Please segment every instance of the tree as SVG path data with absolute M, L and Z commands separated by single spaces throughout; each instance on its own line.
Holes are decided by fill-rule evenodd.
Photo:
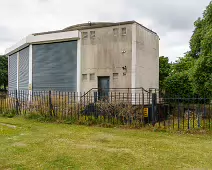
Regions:
M 188 55 L 184 56 L 186 57 L 180 58 L 177 61 L 171 65 L 171 71 L 169 75 L 165 80 L 164 82 L 165 86 L 166 94 L 183 97 L 188 97 L 193 95 L 194 93 L 193 94 L 192 82 L 190 78 L 190 73 L 192 68 L 194 64 L 194 59 L 192 58 Z
M 187 72 L 183 71 L 184 72 L 180 72 L 174 73 L 168 77 L 167 77 L 165 81 L 166 87 L 165 86 L 167 95 L 175 97 L 176 96 L 183 97 L 185 98 L 193 96 L 192 84 L 189 78 L 189 76 Z
M 0 56 L 0 89 L 2 85 L 4 88 L 5 91 L 8 84 L 8 61 L 6 56 Z
M 170 65 L 168 57 L 161 56 L 159 59 L 159 86 L 161 90 L 165 90 L 165 82 L 164 82 L 166 78 L 167 77 L 168 77 L 171 70 L 171 63 Z
M 192 85 L 195 92 L 198 93 L 203 96 L 211 97 L 212 95 L 212 43 L 212 0 L 207 7 L 203 14 L 203 18 L 199 18 L 195 23 L 195 29 L 190 41 L 190 45 L 191 51 L 190 50 L 189 54 L 191 57 L 196 59 L 194 66 L 190 73 L 190 77 L 192 81 Z
M 183 57 L 181 57 L 176 61 L 175 62 L 172 66 L 172 69 L 174 73 L 179 72 L 188 71 L 189 73 L 189 70 L 193 67 L 195 63 L 195 59 L 191 57 L 189 53 L 188 53 Z
M 197 61 L 191 73 L 191 79 L 193 83 L 193 87 L 194 91 L 202 96 L 207 97 L 211 97 L 212 95 L 212 55 L 210 56 L 201 56 Z
M 207 7 L 203 14 L 203 18 L 198 18 L 196 22 L 194 23 L 195 29 L 192 36 L 190 40 L 190 47 L 191 51 L 189 52 L 192 57 L 197 59 L 201 56 L 210 56 L 212 53 L 212 0 Z
M 192 96 L 196 94 L 203 96 L 212 97 L 212 1 L 211 1 L 204 12 L 203 17 L 196 20 L 194 24 L 195 28 L 192 36 L 190 40 L 190 49 L 183 58 L 179 58 L 171 67 L 171 71 L 169 75 L 164 82 L 164 87 L 168 93 L 174 95 L 178 95 L 182 97 L 187 97 Z
M 201 52 L 201 48 L 202 32 L 203 23 L 201 19 L 202 18 L 198 18 L 197 22 L 196 20 L 194 24 L 195 28 L 194 32 L 190 40 L 190 47 L 191 51 L 189 53 L 192 57 L 196 59 L 199 58 Z
M 194 23 L 195 28 L 192 36 L 190 40 L 190 49 L 183 58 L 179 58 L 176 62 L 171 65 L 171 68 L 167 69 L 168 67 L 168 60 L 162 56 L 160 59 L 160 88 L 165 89 L 166 93 L 183 97 L 187 97 L 192 96 L 198 94 L 202 96 L 208 97 L 212 97 L 212 1 L 211 1 L 204 12 L 202 18 L 198 18 Z

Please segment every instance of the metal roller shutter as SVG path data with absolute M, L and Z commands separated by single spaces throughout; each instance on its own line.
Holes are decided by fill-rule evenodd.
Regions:
M 9 68 L 8 81 L 9 91 L 13 90 L 17 90 L 17 53 L 14 54 L 10 56 L 9 57 Z
M 28 90 L 29 78 L 29 47 L 28 47 L 24 49 L 19 52 L 19 90 Z
M 33 45 L 32 53 L 33 57 L 33 90 L 36 91 L 45 91 L 49 90 L 60 91 L 76 91 L 77 85 L 77 41 L 71 41 L 69 42 L 64 42 L 47 44 L 37 45 Z

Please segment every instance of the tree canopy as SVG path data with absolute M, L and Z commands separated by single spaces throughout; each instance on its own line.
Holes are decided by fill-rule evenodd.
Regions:
M 6 56 L 0 56 L 0 90 L 2 86 L 4 89 L 5 91 L 8 84 L 8 61 Z
M 191 74 L 190 78 L 192 81 L 193 89 L 195 93 L 198 93 L 203 96 L 208 96 L 212 97 L 212 67 L 212 0 L 207 7 L 203 14 L 203 18 L 199 18 L 195 23 L 195 29 L 190 41 L 191 52 L 188 54 L 192 57 L 196 59 L 194 66 L 191 70 Z
M 175 95 L 179 95 L 183 97 L 189 96 L 198 95 L 206 97 L 212 97 L 212 1 L 211 1 L 204 12 L 202 18 L 198 18 L 194 23 L 195 28 L 192 36 L 190 40 L 190 51 L 187 52 L 184 57 L 180 58 L 174 63 L 169 63 L 166 57 L 166 64 L 164 64 L 164 56 L 160 57 L 160 76 L 160 87 L 168 93 L 171 93 Z M 161 72 L 165 72 L 169 70 L 169 74 L 161 73 Z
M 159 59 L 159 80 L 160 88 L 161 90 L 165 90 L 165 81 L 166 77 L 168 77 L 171 70 L 171 64 L 170 66 L 168 57 L 161 56 Z
M 204 12 L 202 18 L 198 18 L 194 23 L 195 29 L 192 36 L 190 40 L 190 49 L 191 49 L 189 53 L 193 58 L 198 58 L 202 56 L 207 56 L 212 54 L 212 1 L 211 1 Z

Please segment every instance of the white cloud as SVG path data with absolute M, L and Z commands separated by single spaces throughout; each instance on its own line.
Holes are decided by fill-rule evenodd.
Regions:
M 0 54 L 4 53 L 5 49 L 18 41 L 27 35 L 33 33 L 61 29 L 71 25 L 91 21 L 112 21 L 112 22 L 128 20 L 136 20 L 142 24 L 157 32 L 161 38 L 160 45 L 160 55 L 168 56 L 172 61 L 179 56 L 183 56 L 183 53 L 187 51 L 189 46 L 188 42 L 191 35 L 192 34 L 193 24 L 197 17 L 201 15 L 206 5 L 209 4 L 210 0 L 186 0 L 188 1 L 180 0 L 176 1 L 164 0 L 157 1 L 153 0 L 106 0 L 80 0 L 76 1 L 70 0 L 2 0 L 0 3 L 1 10 L 0 11 L 1 20 L 0 25 Z

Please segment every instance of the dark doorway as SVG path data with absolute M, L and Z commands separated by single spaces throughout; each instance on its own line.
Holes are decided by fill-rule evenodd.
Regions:
M 110 81 L 110 77 L 98 77 L 98 99 L 101 100 L 107 100 L 109 97 L 109 93 Z

